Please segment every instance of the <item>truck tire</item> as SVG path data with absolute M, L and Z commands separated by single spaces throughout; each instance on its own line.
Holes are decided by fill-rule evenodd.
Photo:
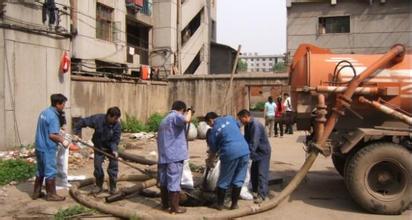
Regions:
M 346 159 L 346 156 L 336 154 L 332 154 L 332 161 L 334 166 L 338 173 L 342 176 L 344 176 L 344 172 Z
M 353 155 L 348 162 L 345 172 L 345 183 L 348 190 L 354 200 L 363 208 L 371 213 L 380 214 L 393 215 L 400 214 L 410 206 L 412 194 L 412 154 L 405 148 L 397 144 L 385 142 L 378 142 L 365 146 Z

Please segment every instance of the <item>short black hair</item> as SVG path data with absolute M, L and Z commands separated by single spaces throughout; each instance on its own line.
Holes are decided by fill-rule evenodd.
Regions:
M 239 117 L 250 116 L 251 115 L 249 111 L 245 109 L 244 109 L 240 111 L 239 111 L 237 115 Z
M 285 92 L 284 95 L 285 96 L 289 96 L 289 94 Z
M 68 100 L 63 94 L 57 93 L 59 94 L 52 94 L 50 97 L 51 104 L 54 108 L 57 104 L 62 104 L 66 102 Z
M 178 101 L 180 100 L 176 101 L 172 104 L 172 110 L 180 111 L 184 110 L 182 111 L 186 111 L 186 107 L 187 108 L 185 103 L 182 101 Z
M 205 116 L 205 121 L 207 122 L 211 120 L 212 119 L 217 119 L 215 118 L 219 117 L 217 113 L 213 112 L 208 112 Z
M 121 113 L 120 109 L 116 106 L 112 107 L 110 107 L 107 111 L 106 115 L 110 116 L 111 117 L 121 117 Z
M 273 102 L 273 97 L 271 96 L 269 96 L 268 99 L 269 102 Z

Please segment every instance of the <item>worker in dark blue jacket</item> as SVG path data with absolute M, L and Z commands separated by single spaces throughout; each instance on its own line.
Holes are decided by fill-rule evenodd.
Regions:
M 231 116 L 225 116 L 219 117 L 215 112 L 210 112 L 206 114 L 205 119 L 208 125 L 212 127 L 208 136 L 208 140 L 207 141 L 210 148 L 209 157 L 207 161 L 213 161 L 209 158 L 214 158 L 216 154 L 218 154 L 221 162 L 220 171 L 216 189 L 217 197 L 217 203 L 216 207 L 218 210 L 222 210 L 224 206 L 224 201 L 226 190 L 232 188 L 231 200 L 232 199 L 231 209 L 237 209 L 240 192 L 246 176 L 249 159 L 249 150 L 246 142 L 240 131 L 240 124 Z M 209 162 L 207 166 L 211 166 Z
M 245 138 L 248 143 L 250 151 L 250 157 L 252 161 L 251 170 L 251 175 L 252 189 L 254 193 L 254 201 L 259 204 L 265 200 L 268 194 L 268 179 L 270 162 L 271 152 L 271 147 L 266 133 L 265 126 L 256 119 L 251 116 L 249 111 L 244 109 L 240 111 L 237 115 L 242 124 L 246 126 L 244 132 Z
M 112 107 L 108 109 L 106 114 L 97 114 L 86 118 L 82 118 L 75 124 L 74 131 L 76 135 L 81 135 L 81 129 L 86 127 L 93 128 L 94 130 L 92 141 L 95 147 L 106 152 L 107 153 L 112 155 L 115 159 L 109 157 L 109 165 L 107 170 L 109 177 L 109 192 L 113 195 L 116 191 L 118 168 L 118 145 L 120 141 L 121 133 L 121 127 L 120 122 L 121 110 L 117 107 Z M 94 175 L 96 179 L 96 183 L 97 189 L 93 192 L 97 194 L 103 191 L 104 173 L 102 165 L 106 156 L 100 152 L 94 151 Z

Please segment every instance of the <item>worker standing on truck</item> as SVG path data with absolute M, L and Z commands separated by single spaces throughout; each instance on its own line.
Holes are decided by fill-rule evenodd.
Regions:
M 112 107 L 107 110 L 106 114 L 97 114 L 86 118 L 82 118 L 75 124 L 74 133 L 77 135 L 81 135 L 81 129 L 86 127 L 93 128 L 94 130 L 92 141 L 95 147 L 111 155 L 116 159 L 109 158 L 109 165 L 107 171 L 109 178 L 109 193 L 112 194 L 116 193 L 117 187 L 118 165 L 118 145 L 120 141 L 121 133 L 121 127 L 120 122 L 121 110 L 117 107 Z M 94 151 L 94 175 L 97 188 L 93 192 L 97 194 L 103 191 L 104 173 L 102 166 L 106 156 L 100 152 Z M 78 139 L 77 136 L 73 140 Z
M 276 104 L 271 96 L 270 97 L 269 95 L 268 100 L 265 104 L 264 111 L 265 122 L 265 126 L 267 126 L 269 131 L 269 137 L 272 137 L 272 135 L 274 127 L 275 118 Z
M 258 204 L 262 203 L 266 198 L 268 194 L 268 180 L 270 161 L 271 153 L 271 149 L 265 129 L 262 123 L 261 123 L 256 119 L 251 116 L 248 110 L 245 109 L 240 111 L 237 115 L 242 124 L 245 126 L 244 135 L 245 133 L 245 138 L 249 146 L 250 153 L 250 157 L 252 161 L 251 170 L 251 176 L 252 188 L 254 195 L 254 202 Z
M 232 188 L 231 199 L 232 201 L 230 209 L 238 209 L 238 201 L 240 194 L 242 185 L 243 185 L 246 175 L 249 161 L 249 150 L 246 142 L 240 131 L 240 124 L 231 116 L 224 116 L 220 117 L 214 112 L 210 112 L 206 114 L 205 119 L 207 124 L 212 127 L 208 136 L 209 151 L 209 157 L 207 161 L 214 161 L 212 160 L 218 152 L 221 164 L 216 190 L 217 198 L 216 210 L 222 210 L 224 206 L 224 200 L 226 192 L 230 187 Z M 212 166 L 211 163 L 208 163 L 208 166 Z
M 188 150 L 186 132 L 186 124 L 190 123 L 193 112 L 192 108 L 187 109 L 186 104 L 181 101 L 175 101 L 172 105 L 172 111 L 162 120 L 159 128 L 157 140 L 158 154 L 158 181 L 160 185 L 162 209 L 167 210 L 170 208 L 169 212 L 173 214 L 178 213 L 185 213 L 186 209 L 182 207 L 179 207 L 179 194 L 181 190 L 181 183 L 183 168 L 183 162 L 188 159 Z
M 41 190 L 44 178 L 46 179 L 46 190 L 47 194 L 46 201 L 62 201 L 66 198 L 56 194 L 56 184 L 55 180 L 57 172 L 56 169 L 56 160 L 57 144 L 62 143 L 64 147 L 68 147 L 71 141 L 69 141 L 59 134 L 60 130 L 59 111 L 63 111 L 67 98 L 61 94 L 54 94 L 50 96 L 51 102 L 51 106 L 42 111 L 38 119 L 35 140 L 35 145 L 36 151 L 35 151 L 37 162 L 37 169 L 32 198 L 34 200 L 42 196 Z
M 286 108 L 286 117 L 285 122 L 286 126 L 285 133 L 288 134 L 293 134 L 293 126 L 292 128 L 293 122 L 293 115 L 292 104 L 291 99 L 288 93 L 284 93 L 284 105 Z

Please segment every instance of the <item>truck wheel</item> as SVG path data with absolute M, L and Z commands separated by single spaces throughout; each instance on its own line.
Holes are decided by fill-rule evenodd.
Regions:
M 345 156 L 336 154 L 332 154 L 332 161 L 334 166 L 338 173 L 342 176 L 344 176 L 344 170 L 345 166 L 346 158 Z
M 353 155 L 348 162 L 345 172 L 345 183 L 348 190 L 354 200 L 362 207 L 371 213 L 392 215 L 396 214 L 400 214 L 408 207 L 411 202 L 412 188 L 412 154 L 405 148 L 397 144 L 384 142 L 380 142 L 365 146 Z

